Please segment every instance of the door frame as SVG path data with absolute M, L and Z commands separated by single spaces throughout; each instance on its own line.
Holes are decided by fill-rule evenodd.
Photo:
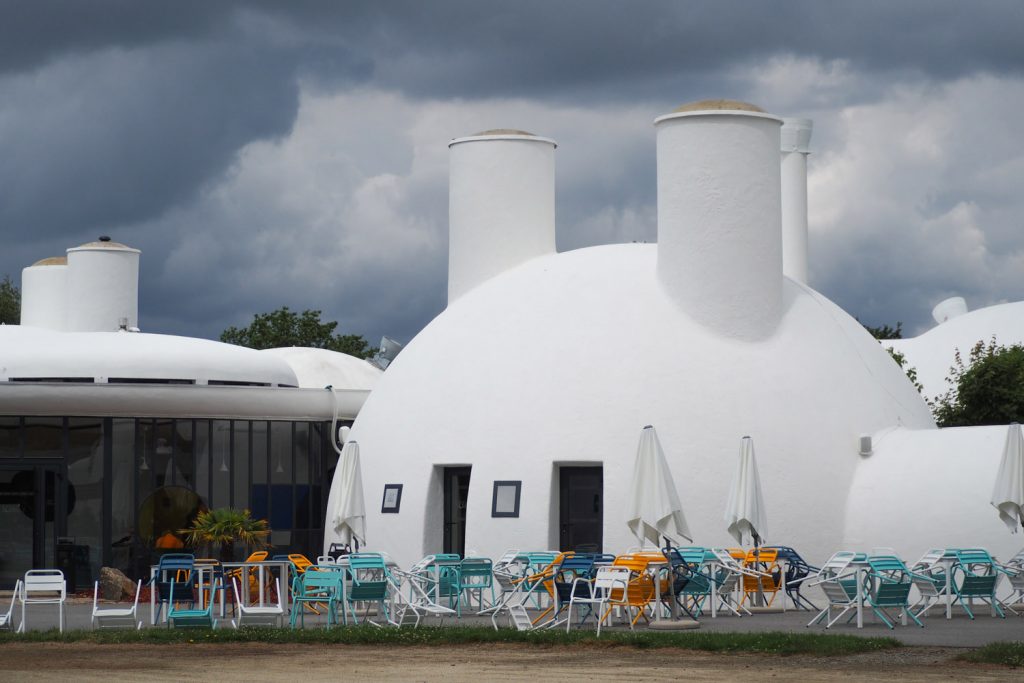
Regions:
M 457 523 L 451 519 L 451 505 L 450 494 L 453 483 L 458 477 L 465 475 L 469 480 L 471 486 L 472 467 L 468 465 L 459 465 L 457 466 L 442 466 L 441 470 L 442 476 L 442 505 L 443 509 L 442 520 L 442 549 L 444 553 L 456 552 L 458 546 L 453 541 L 452 535 L 453 528 Z M 461 556 L 465 551 L 465 539 L 466 525 L 468 521 L 468 484 L 467 486 L 467 513 L 462 521 L 462 531 Z

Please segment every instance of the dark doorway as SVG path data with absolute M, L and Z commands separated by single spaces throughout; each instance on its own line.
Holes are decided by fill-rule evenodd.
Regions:
M 0 467 L 0 588 L 8 589 L 30 569 L 55 567 L 57 537 L 62 531 L 67 512 L 74 507 L 74 492 L 69 486 L 58 465 L 51 466 L 21 463 L 14 467 Z
M 562 467 L 560 469 L 560 550 L 574 550 L 582 552 L 601 552 L 603 547 L 603 467 Z
M 465 549 L 466 521 L 466 510 L 471 471 L 471 467 L 445 467 L 443 471 L 444 503 L 444 520 L 443 553 L 456 553 L 464 557 Z

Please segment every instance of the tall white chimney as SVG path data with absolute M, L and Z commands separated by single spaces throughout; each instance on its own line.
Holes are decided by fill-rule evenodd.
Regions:
M 806 285 L 808 278 L 807 157 L 814 123 L 810 119 L 784 118 L 781 133 L 781 174 L 782 196 L 781 210 L 782 216 L 783 274 Z
M 109 237 L 102 237 L 97 241 L 68 249 L 67 331 L 116 331 L 121 327 L 138 328 L 138 298 L 139 250 L 111 241 Z
M 518 130 L 498 129 L 452 140 L 450 144 L 449 266 L 448 301 L 452 301 L 483 282 L 532 258 L 555 252 L 555 196 L 554 159 L 555 141 Z
M 782 276 L 779 151 L 781 119 L 745 103 L 728 100 L 707 100 L 684 106 L 655 120 L 657 138 L 658 278 L 677 303 L 692 318 L 722 336 L 754 341 L 772 335 L 782 311 Z
M 22 270 L 21 293 L 22 299 L 21 304 L 20 325 L 63 331 L 66 327 L 67 287 L 67 257 L 49 257 L 41 260 Z

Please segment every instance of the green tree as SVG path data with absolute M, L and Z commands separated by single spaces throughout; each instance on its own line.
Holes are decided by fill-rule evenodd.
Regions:
M 940 427 L 1008 424 L 1012 422 L 1024 422 L 1024 345 L 1016 344 L 1009 347 L 998 345 L 994 336 L 987 344 L 983 341 L 977 342 L 970 351 L 967 363 L 963 360 L 960 350 L 956 350 L 954 362 L 946 381 L 952 386 L 944 395 L 936 397 L 932 408 L 937 423 Z
M 9 275 L 5 275 L 2 281 L 0 281 L 0 324 L 19 324 L 20 320 L 21 302 L 21 296 L 19 288 L 14 284 Z
M 267 547 L 270 530 L 267 520 L 257 520 L 252 518 L 249 510 L 239 510 L 232 508 L 217 508 L 210 510 L 200 511 L 190 527 L 179 531 L 185 538 L 187 544 L 192 547 L 206 546 L 212 551 L 214 546 L 218 548 L 222 561 L 233 561 L 234 547 L 235 543 L 241 543 L 247 546 L 259 548 Z
M 865 328 L 875 339 L 882 340 L 902 339 L 902 322 L 897 322 L 895 327 L 890 327 L 887 323 L 879 327 L 875 327 L 862 323 Z
M 256 314 L 251 324 L 243 328 L 229 327 L 220 334 L 220 341 L 256 349 L 264 349 L 293 346 L 321 348 L 344 353 L 361 358 L 369 358 L 373 350 L 362 335 L 342 335 L 333 333 L 339 324 L 335 321 L 322 322 L 320 310 L 306 310 L 299 314 L 286 306 L 273 312 Z

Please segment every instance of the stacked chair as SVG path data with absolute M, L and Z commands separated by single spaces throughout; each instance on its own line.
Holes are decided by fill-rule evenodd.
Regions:
M 954 601 L 960 605 L 973 621 L 974 615 L 970 607 L 972 601 L 976 599 L 990 605 L 994 616 L 1006 617 L 996 596 L 999 579 L 1004 575 L 1012 574 L 997 563 L 985 549 L 974 549 L 959 549 L 955 550 L 956 560 L 951 581 L 954 593 Z

